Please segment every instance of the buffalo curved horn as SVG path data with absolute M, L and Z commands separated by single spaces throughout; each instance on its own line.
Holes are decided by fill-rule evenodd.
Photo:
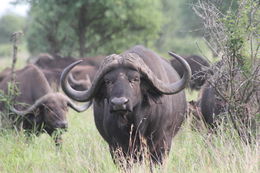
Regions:
M 111 69 L 111 62 L 109 66 L 106 65 L 106 61 L 104 62 L 103 63 L 99 69 L 91 85 L 87 90 L 83 91 L 78 91 L 72 88 L 69 83 L 68 81 L 69 73 L 74 67 L 83 61 L 84 60 L 79 60 L 75 62 L 66 67 L 63 71 L 61 75 L 60 81 L 60 85 L 65 94 L 70 98 L 77 101 L 82 102 L 90 101 L 92 97 L 93 97 L 95 93 L 94 93 L 96 89 L 100 79 L 107 71 Z M 105 58 L 106 59 L 110 62 L 111 61 L 110 59 L 118 55 L 113 54 Z M 116 66 L 119 63 L 115 62 L 112 62 L 112 65 Z
M 27 114 L 31 113 L 43 102 L 48 99 L 50 95 L 48 94 L 46 95 L 45 95 L 37 100 L 36 101 L 34 104 L 25 110 L 21 111 L 18 110 L 13 107 L 10 108 L 11 111 L 18 115 L 23 116 Z
M 26 109 L 27 110 L 20 111 L 13 107 L 10 108 L 11 111 L 20 116 L 23 116 L 30 113 L 34 113 L 33 112 L 38 106 L 44 102 L 44 101 L 49 100 L 50 97 L 54 97 L 53 96 L 54 93 L 50 93 L 51 94 L 47 94 L 37 100 L 33 105 Z M 82 112 L 86 110 L 91 106 L 92 102 L 93 101 L 91 101 L 79 106 L 72 102 L 69 98 L 64 95 L 60 93 L 55 93 L 56 94 L 55 97 L 57 96 L 62 97 L 67 101 L 67 105 L 71 107 L 74 110 L 78 112 Z
M 84 91 L 79 91 L 75 90 L 69 85 L 68 80 L 68 73 L 77 65 L 83 61 L 81 60 L 77 61 L 66 67 L 62 73 L 60 81 L 61 82 L 61 86 L 66 95 L 76 101 L 83 102 L 91 100 L 97 91 L 97 89 L 100 84 L 100 79 L 108 72 L 112 69 L 118 67 L 122 65 L 125 66 L 130 67 L 137 70 L 145 76 L 152 84 L 156 88 L 159 93 L 168 95 L 178 93 L 187 86 L 191 77 L 191 70 L 189 65 L 182 57 L 171 52 L 169 54 L 174 57 L 183 65 L 184 69 L 184 74 L 180 80 L 176 82 L 172 83 L 166 83 L 157 78 L 157 77 L 138 55 L 134 53 L 126 53 L 121 55 L 117 55 L 113 54 L 105 58 L 102 63 L 96 75 L 90 88 Z
M 78 84 L 78 82 L 74 77 L 71 72 L 70 74 L 69 72 L 69 75 L 68 80 L 73 83 Z
M 92 100 L 88 102 L 87 102 L 84 104 L 80 106 L 75 104 L 76 103 L 73 103 L 68 97 L 68 106 L 69 106 L 74 110 L 78 112 L 82 112 L 88 109 L 92 104 Z
M 185 59 L 178 55 L 174 53 L 170 52 L 168 52 L 169 54 L 175 58 L 181 63 L 184 68 L 184 73 L 181 79 L 181 80 L 178 81 L 174 83 L 166 85 L 165 84 L 157 86 L 159 88 L 161 88 L 162 93 L 168 95 L 177 93 L 184 89 L 189 83 L 189 82 L 191 78 L 192 72 L 191 74 L 191 69 L 189 65 L 186 61 Z M 161 83 L 160 81 L 159 83 Z
M 89 96 L 90 91 L 88 91 L 94 87 L 91 87 L 85 91 L 78 91 L 72 88 L 69 83 L 68 80 L 69 73 L 73 67 L 74 67 L 83 61 L 82 59 L 71 64 L 64 69 L 61 75 L 60 81 L 60 85 L 62 89 L 66 95 L 74 100 L 84 102 L 89 100 L 85 98 Z
M 133 55 L 133 53 L 130 53 L 126 55 L 125 59 L 127 59 L 129 60 L 124 63 L 128 66 L 136 69 L 142 73 L 152 84 L 157 90 L 158 92 L 162 94 L 169 95 L 175 94 L 179 92 L 185 88 L 189 83 L 191 76 L 191 70 L 189 65 L 186 61 L 185 59 L 178 55 L 171 52 L 168 53 L 175 58 L 181 63 L 184 68 L 184 73 L 181 79 L 178 81 L 171 83 L 166 83 L 158 78 L 144 62 L 141 58 L 136 58 L 136 55 Z
M 81 105 L 77 105 L 65 95 L 61 93 L 55 93 L 60 96 L 58 97 L 61 97 L 65 100 L 67 101 L 67 105 L 77 112 L 82 112 L 86 110 L 92 105 L 92 101 L 86 102 L 86 103 Z
M 67 74 L 69 75 L 68 79 L 71 84 L 75 86 L 78 85 L 83 85 L 88 87 L 88 89 L 91 85 L 91 81 L 90 78 L 88 74 L 86 74 L 86 79 L 84 79 L 76 80 L 72 74 L 72 73 Z

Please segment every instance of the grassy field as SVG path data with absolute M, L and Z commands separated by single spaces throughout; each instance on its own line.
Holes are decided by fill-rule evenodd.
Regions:
M 69 115 L 69 130 L 63 135 L 64 143 L 61 151 L 59 151 L 55 148 L 54 143 L 48 135 L 44 134 L 39 137 L 34 137 L 29 141 L 22 133 L 18 134 L 13 131 L 2 130 L 0 134 L 0 173 L 30 172 L 35 173 L 73 172 L 108 173 L 122 172 L 114 164 L 111 158 L 107 145 L 100 136 L 94 125 L 92 110 L 86 112 L 79 114 L 71 111 Z M 219 130 L 218 135 L 209 135 L 205 132 L 198 132 L 190 129 L 189 122 L 186 122 L 182 129 L 174 139 L 172 148 L 169 157 L 162 166 L 156 168 L 154 172 L 177 173 L 258 173 L 260 168 L 259 157 L 259 144 L 246 145 L 241 142 L 233 130 Z M 135 166 L 128 172 L 139 173 L 149 172 L 149 167 L 143 163 Z

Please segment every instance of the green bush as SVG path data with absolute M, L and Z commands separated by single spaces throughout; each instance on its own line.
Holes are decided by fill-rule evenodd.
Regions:
M 160 53 L 164 55 L 165 58 L 171 58 L 167 53 L 168 51 L 172 51 L 180 55 L 199 55 L 203 56 L 212 57 L 212 55 L 211 51 L 203 39 L 198 37 L 192 37 L 188 36 L 186 37 L 181 38 L 177 37 L 172 39 L 168 39 L 165 46 L 164 46 L 163 50 L 160 51 Z

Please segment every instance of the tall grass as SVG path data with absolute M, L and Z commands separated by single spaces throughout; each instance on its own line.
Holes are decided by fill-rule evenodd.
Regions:
M 60 151 L 55 148 L 54 142 L 49 136 L 44 134 L 39 137 L 34 136 L 32 139 L 29 139 L 22 133 L 17 134 L 16 132 L 9 130 L 2 130 L 0 133 L 0 173 L 31 172 L 36 173 L 57 172 L 74 172 L 109 173 L 122 172 L 112 161 L 107 144 L 104 141 L 100 136 L 94 124 L 92 110 L 79 114 L 72 112 L 69 115 L 69 130 L 63 136 L 64 141 L 62 149 Z M 245 145 L 236 134 L 232 129 L 221 128 L 216 135 L 210 135 L 204 132 L 198 132 L 191 129 L 189 123 L 185 123 L 182 129 L 174 139 L 172 148 L 169 157 L 162 166 L 157 166 L 153 172 L 180 173 L 216 173 L 258 173 L 260 168 L 259 161 L 259 143 L 254 143 L 250 145 Z M 144 164 L 136 165 L 127 172 L 140 173 L 150 172 L 149 167 Z

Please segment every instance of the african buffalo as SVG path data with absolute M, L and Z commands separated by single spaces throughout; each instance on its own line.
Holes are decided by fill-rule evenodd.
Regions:
M 33 64 L 42 69 L 62 69 L 69 65 L 70 64 L 76 61 L 76 59 L 72 57 L 62 57 L 58 55 L 51 55 L 47 53 L 43 53 L 41 54 L 40 54 L 36 57 L 34 62 L 33 63 Z
M 198 101 L 191 101 L 189 104 L 191 110 L 193 115 L 196 119 L 201 120 L 205 123 L 211 128 L 215 128 L 218 124 L 220 119 L 219 115 L 225 112 L 226 112 L 226 103 L 221 98 L 216 95 L 216 91 L 213 86 L 212 86 L 207 82 L 203 85 L 201 89 L 200 94 Z
M 106 56 L 96 56 L 81 58 L 77 59 L 69 56 L 70 57 L 64 57 L 57 55 L 52 55 L 45 53 L 39 55 L 35 58 L 36 60 L 32 63 L 34 64 L 42 69 L 63 69 L 70 64 L 80 59 L 81 60 L 83 60 L 84 61 L 80 64 L 83 65 L 88 65 L 92 66 L 99 67 L 100 63 L 104 58 Z
M 14 119 L 20 118 L 16 122 L 15 126 L 20 127 L 30 133 L 34 131 L 37 135 L 41 132 L 45 131 L 51 136 L 56 129 L 66 129 L 68 125 L 66 115 L 68 110 L 68 106 L 78 112 L 86 110 L 90 106 L 87 104 L 80 106 L 75 105 L 68 97 L 63 94 L 59 93 L 53 93 L 45 77 L 38 67 L 34 65 L 30 64 L 22 69 L 15 72 L 15 82 L 18 89 L 18 95 L 14 97 L 14 107 L 11 108 L 11 112 L 12 112 L 18 116 L 13 116 Z M 11 75 L 8 75 L 0 84 L 0 88 L 6 95 L 9 89 L 8 84 L 11 79 Z M 0 110 L 4 112 L 5 107 L 9 107 L 4 102 L 0 102 Z M 57 145 L 59 141 L 55 141 Z
M 173 136 L 177 133 L 184 119 L 186 110 L 186 101 L 185 94 L 183 90 L 188 83 L 191 75 L 190 67 L 184 59 L 173 53 L 169 53 L 174 57 L 183 65 L 184 74 L 181 80 L 177 73 L 171 66 L 169 62 L 162 58 L 154 52 L 142 46 L 136 46 L 118 55 L 114 54 L 106 57 L 103 61 L 89 89 L 84 91 L 76 91 L 72 89 L 67 80 L 69 72 L 82 61 L 78 61 L 65 68 L 61 77 L 61 87 L 66 94 L 73 99 L 80 102 L 85 102 L 93 99 L 95 124 L 99 132 L 109 145 L 112 157 L 116 159 L 118 155 L 117 151 L 121 150 L 123 155 L 127 158 L 131 157 L 135 160 L 138 160 L 138 153 L 142 152 L 142 147 L 145 142 L 151 158 L 155 163 L 162 163 L 163 158 L 169 153 Z
M 95 75 L 98 69 L 97 67 L 90 65 L 83 65 L 81 66 L 76 66 L 76 67 L 72 69 L 71 73 L 72 73 L 74 78 L 76 79 L 74 80 L 82 80 L 86 79 L 86 75 L 88 75 L 91 81 L 93 81 Z
M 183 57 L 188 63 L 190 66 L 192 72 L 192 76 L 190 81 L 189 86 L 192 90 L 199 90 L 204 83 L 205 83 L 207 75 L 208 72 L 209 74 L 209 70 L 208 69 L 210 66 L 209 62 L 207 60 L 200 56 L 194 55 L 190 55 L 192 56 L 187 56 Z M 183 76 L 184 72 L 184 70 L 181 64 L 175 59 L 171 59 L 171 64 L 181 77 Z
M 77 90 L 83 91 L 84 90 L 89 89 L 87 88 L 91 85 L 91 81 L 93 81 L 95 75 L 98 69 L 97 67 L 90 65 L 83 65 L 81 66 L 76 66 L 76 67 L 72 69 L 71 74 L 69 77 L 69 82 L 72 87 L 73 88 Z
M 84 61 L 80 64 L 83 65 L 89 65 L 97 67 L 99 67 L 101 63 L 105 57 L 105 56 L 100 55 L 98 56 L 92 56 L 90 57 L 80 58 Z
M 59 81 L 62 70 L 67 66 L 72 63 L 76 61 L 77 59 L 70 57 L 62 57 L 57 55 L 53 56 L 49 54 L 46 53 L 38 55 L 35 59 L 34 64 L 40 68 L 46 77 L 49 83 L 52 87 L 53 88 L 58 91 L 59 87 Z M 92 80 L 99 66 L 100 62 L 104 57 L 105 56 L 98 56 L 94 57 L 81 58 L 83 61 L 83 63 L 72 71 L 72 77 L 78 80 L 80 80 L 80 82 L 73 83 L 70 79 L 70 83 L 74 89 L 81 90 L 85 90 L 88 84 L 88 78 L 86 78 L 86 74 L 92 82 Z
M 220 79 L 222 80 L 212 84 L 208 80 L 203 86 L 200 92 L 199 105 L 198 105 L 202 115 L 206 123 L 212 128 L 214 128 L 218 126 L 220 120 L 223 120 L 224 116 L 220 116 L 228 112 L 228 106 L 232 105 L 232 104 L 231 100 L 222 97 L 220 93 L 226 92 L 228 87 L 227 88 L 228 83 L 229 82 L 224 79 Z M 243 115 L 246 120 L 248 115 L 250 115 L 248 111 L 255 112 L 257 112 L 252 114 L 254 114 L 260 111 L 260 69 L 257 76 L 256 74 L 256 78 L 253 83 L 252 87 L 253 89 L 250 97 L 248 102 L 243 104 L 244 115 Z M 220 86 L 216 86 L 216 83 L 220 84 Z M 244 80 L 238 79 L 236 80 L 241 80 L 240 83 Z M 249 106 L 245 105 L 249 104 Z

